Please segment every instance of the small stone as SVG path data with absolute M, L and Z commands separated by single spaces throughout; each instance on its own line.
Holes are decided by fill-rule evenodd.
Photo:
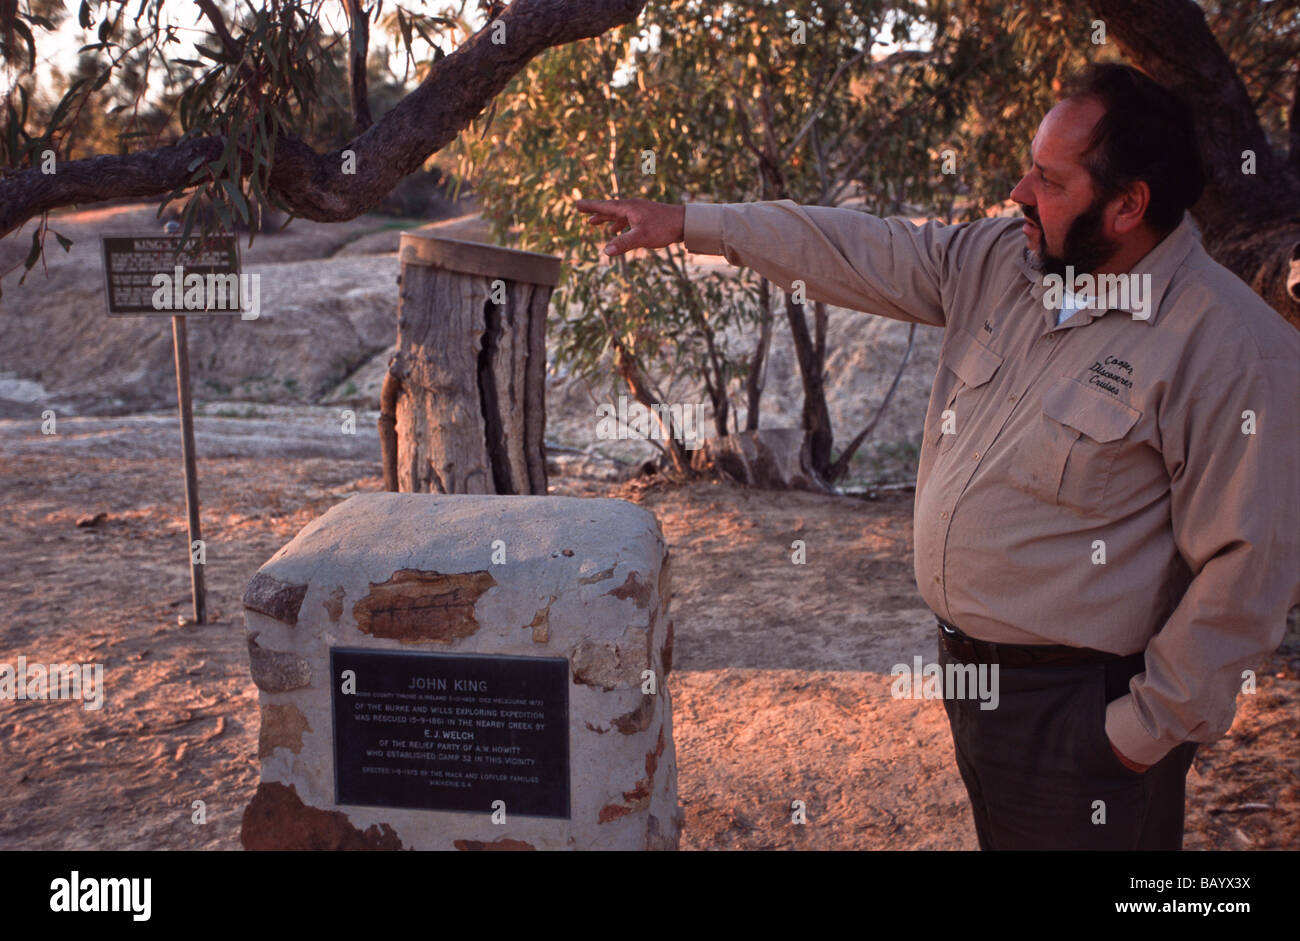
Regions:
M 288 584 L 259 571 L 252 578 L 243 596 L 243 604 L 245 608 L 261 613 L 285 624 L 296 625 L 300 609 L 308 586 Z
M 293 653 L 269 650 L 256 643 L 257 634 L 253 633 L 247 639 L 250 661 L 250 671 L 256 685 L 263 691 L 274 693 L 287 692 L 311 685 L 312 677 L 310 667 L 304 659 Z

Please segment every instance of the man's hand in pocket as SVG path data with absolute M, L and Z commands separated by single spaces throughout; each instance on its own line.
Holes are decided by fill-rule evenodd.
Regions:
M 1108 743 L 1118 759 L 1124 766 L 1137 773 L 1144 773 L 1151 766 L 1139 764 L 1130 760 L 1120 752 L 1108 738 Z

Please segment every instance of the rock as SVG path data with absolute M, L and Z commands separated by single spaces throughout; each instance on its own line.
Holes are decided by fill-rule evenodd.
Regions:
M 312 678 L 311 668 L 305 660 L 293 653 L 266 649 L 257 642 L 258 633 L 252 633 L 247 640 L 252 678 L 259 689 L 271 693 L 283 693 L 309 686 Z
M 254 575 L 243 596 L 243 604 L 246 609 L 257 611 L 284 623 L 291 625 L 296 624 L 299 611 L 307 589 L 307 585 L 292 585 L 277 580 L 260 571 Z

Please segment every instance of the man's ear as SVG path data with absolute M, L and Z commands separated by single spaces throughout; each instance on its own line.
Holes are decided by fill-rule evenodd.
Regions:
M 1113 223 L 1116 234 L 1122 236 L 1127 235 L 1142 225 L 1146 210 L 1150 202 L 1150 190 L 1146 181 L 1138 180 L 1125 189 L 1117 198 Z

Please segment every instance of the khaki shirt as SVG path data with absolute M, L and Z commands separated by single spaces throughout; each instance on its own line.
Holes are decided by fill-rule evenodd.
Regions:
M 1081 309 L 1060 325 L 1042 274 L 1029 267 L 1021 219 L 996 218 L 955 225 L 927 224 L 783 200 L 744 204 L 686 204 L 684 247 L 751 268 L 788 291 L 800 279 L 810 300 L 946 329 L 925 422 L 914 509 L 915 572 L 921 596 L 934 611 L 975 638 L 1019 644 L 1065 644 L 1127 654 L 1145 650 L 1145 670 L 1106 711 L 1106 733 L 1124 756 L 1151 765 L 1182 741 L 1211 742 L 1229 731 L 1244 675 L 1280 644 L 1288 609 L 1300 602 L 1300 333 L 1205 252 L 1188 217 L 1136 266 L 1131 284 L 1151 290 L 1107 310 Z

